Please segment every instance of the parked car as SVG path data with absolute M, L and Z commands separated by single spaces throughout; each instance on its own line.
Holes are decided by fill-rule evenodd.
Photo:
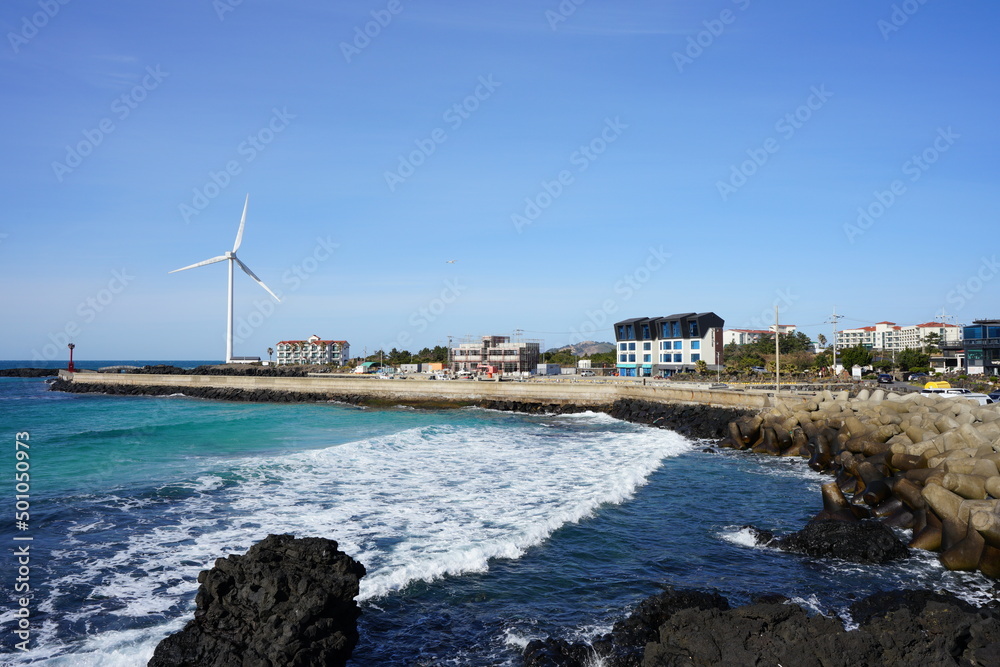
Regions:
M 763 373 L 767 372 L 765 367 L 756 366 L 752 366 L 750 370 L 757 373 Z
M 580 376 L 585 377 L 589 377 L 596 376 L 594 372 L 590 370 L 583 370 L 580 372 Z
M 988 395 L 994 402 L 995 403 L 1000 403 L 1000 391 L 996 391 L 988 394 Z
M 969 389 L 952 387 L 943 388 L 925 386 L 920 395 L 934 395 L 949 398 L 957 398 L 974 400 L 980 405 L 986 405 L 995 403 L 993 398 L 985 394 L 971 392 Z M 927 383 L 931 385 L 936 383 Z
M 907 376 L 907 380 L 912 382 L 928 377 L 928 373 L 919 372 L 915 372 L 917 373 L 912 373 Z
M 894 384 L 894 379 L 892 375 L 883 373 L 878 375 L 877 380 L 878 384 Z

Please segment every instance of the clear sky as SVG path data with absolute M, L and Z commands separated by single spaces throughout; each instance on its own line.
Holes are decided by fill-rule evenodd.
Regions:
M 886 320 L 910 325 L 946 316 L 958 324 L 1000 315 L 997 255 L 999 42 L 1000 5 L 986 0 L 700 1 L 571 0 L 486 2 L 381 0 L 348 3 L 209 0 L 156 3 L 39 0 L 3 3 L 0 84 L 3 90 L 0 359 L 62 358 L 70 340 L 82 359 L 222 359 L 225 350 L 226 264 L 220 263 L 171 275 L 167 272 L 231 250 L 247 193 L 250 204 L 240 258 L 282 298 L 280 305 L 239 270 L 236 275 L 237 355 L 262 355 L 279 340 L 317 336 L 350 341 L 354 355 L 383 346 L 415 350 L 461 336 L 523 332 L 550 347 L 584 339 L 613 340 L 610 322 L 631 317 L 714 310 L 730 328 L 764 327 L 779 304 L 783 321 L 829 337 L 835 307 L 845 328 Z

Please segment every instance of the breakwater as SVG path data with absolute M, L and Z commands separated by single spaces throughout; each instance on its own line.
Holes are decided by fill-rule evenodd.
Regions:
M 938 552 L 941 563 L 950 570 L 979 571 L 993 579 L 1000 577 L 1000 406 L 980 406 L 967 399 L 861 391 L 855 399 L 824 392 L 801 405 L 778 405 L 766 413 L 733 421 L 721 445 L 765 454 L 808 457 L 813 470 L 835 474 L 835 480 L 823 486 L 824 509 L 816 518 L 852 521 L 873 518 L 895 527 L 912 530 L 911 547 Z
M 402 380 L 377 380 L 373 378 L 317 377 L 271 377 L 159 374 L 105 374 L 60 372 L 57 389 L 74 392 L 97 392 L 115 394 L 169 395 L 174 393 L 225 400 L 296 401 L 332 400 L 371 405 L 424 405 L 428 404 L 479 405 L 483 402 L 576 406 L 607 410 L 620 398 L 658 403 L 686 403 L 722 407 L 757 410 L 773 405 L 773 398 L 767 394 L 659 384 L 582 382 L 574 383 Z

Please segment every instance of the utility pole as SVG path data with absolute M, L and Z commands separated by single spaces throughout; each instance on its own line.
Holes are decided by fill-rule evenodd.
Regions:
M 775 305 L 775 342 L 776 364 L 776 397 L 780 392 L 780 337 L 779 314 L 779 309 L 778 305 Z
M 844 316 L 837 315 L 835 306 L 830 322 L 833 324 L 833 338 L 832 342 L 833 358 L 833 371 L 836 376 L 836 354 L 837 350 L 836 346 L 837 342 L 837 321 Z

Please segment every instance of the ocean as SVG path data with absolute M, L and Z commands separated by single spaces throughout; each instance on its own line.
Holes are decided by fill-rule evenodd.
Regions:
M 757 593 L 779 592 L 818 612 L 841 615 L 853 600 L 879 590 L 913 587 L 951 590 L 976 603 L 996 597 L 993 583 L 977 574 L 947 572 L 930 553 L 888 567 L 813 560 L 754 546 L 744 524 L 783 533 L 797 530 L 821 509 L 820 477 L 799 460 L 777 459 L 727 451 L 719 453 L 670 431 L 617 421 L 605 414 L 527 415 L 470 408 L 449 410 L 369 409 L 333 403 L 279 405 L 217 402 L 183 397 L 118 397 L 50 392 L 42 379 L 0 378 L 0 429 L 7 444 L 0 459 L 7 519 L 0 523 L 2 587 L 0 662 L 12 665 L 145 665 L 158 642 L 192 618 L 198 573 L 228 554 L 241 553 L 271 532 L 331 538 L 369 570 L 360 587 L 360 639 L 351 665 L 517 665 L 526 642 L 551 635 L 583 640 L 606 632 L 642 599 L 669 586 L 717 591 L 738 605 Z M 20 528 L 15 522 L 17 494 L 28 495 L 30 518 Z M 28 609 L 28 640 L 16 635 L 19 609 Z M 14 483 L 26 460 L 30 477 L 28 494 Z M 18 571 L 17 550 L 29 545 L 29 572 Z M 31 588 L 27 607 L 19 605 L 18 579 Z M 17 461 L 15 440 L 28 442 L 30 458 Z M 150 362 L 80 362 L 81 367 Z M 30 362 L 0 362 L 0 368 L 37 365 Z M 188 367 L 204 362 L 165 362 Z

